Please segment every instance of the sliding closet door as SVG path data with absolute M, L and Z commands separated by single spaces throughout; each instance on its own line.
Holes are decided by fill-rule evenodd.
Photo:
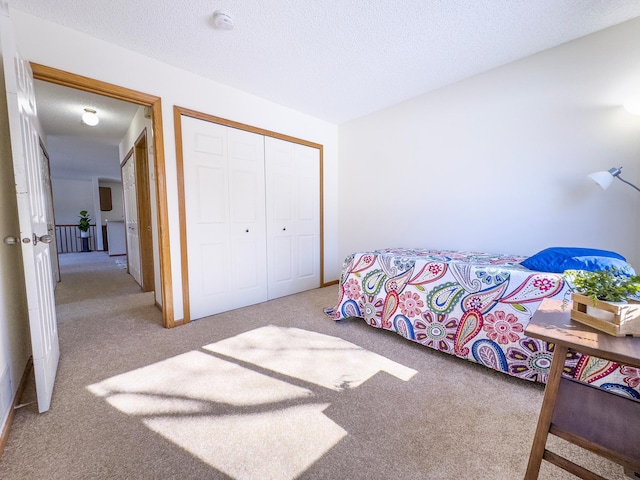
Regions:
M 233 129 L 206 121 L 182 116 L 182 130 L 187 249 L 188 259 L 189 299 L 191 320 L 266 300 L 266 261 L 264 215 L 264 142 L 262 136 Z
M 270 299 L 320 287 L 320 180 L 319 167 L 320 161 L 318 149 L 273 138 L 268 136 L 265 140 L 265 151 L 267 207 L 267 235 L 268 293 Z

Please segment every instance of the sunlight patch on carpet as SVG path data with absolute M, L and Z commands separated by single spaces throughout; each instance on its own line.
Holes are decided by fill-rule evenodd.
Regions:
M 308 397 L 312 395 L 310 391 L 247 369 L 230 362 L 219 359 L 202 352 L 192 351 L 139 369 L 116 376 L 88 387 L 89 391 L 98 396 L 105 397 L 108 402 L 125 413 L 137 415 L 177 413 L 188 413 L 214 411 L 221 406 L 251 406 L 275 403 Z
M 269 325 L 202 347 L 207 350 L 253 364 L 263 368 L 336 391 L 357 387 L 377 373 L 384 371 L 404 381 L 410 380 L 417 372 L 412 369 L 339 338 L 296 328 L 286 328 Z
M 289 480 L 297 477 L 347 435 L 346 431 L 325 416 L 323 412 L 329 404 L 310 404 L 269 411 L 216 417 L 179 418 L 171 417 L 149 419 L 144 421 L 149 428 L 188 451 L 203 461 L 235 479 L 258 480 Z
M 140 421 L 151 430 L 217 470 L 235 479 L 258 480 L 286 480 L 296 478 L 342 440 L 349 433 L 324 414 L 330 403 L 320 403 L 312 389 L 316 385 L 336 391 L 357 387 L 377 373 L 384 371 L 404 381 L 411 380 L 416 371 L 339 338 L 299 329 L 266 326 L 203 347 L 204 351 L 191 351 L 87 386 L 89 391 L 123 413 Z M 311 387 L 304 388 L 271 376 L 269 371 L 307 382 Z

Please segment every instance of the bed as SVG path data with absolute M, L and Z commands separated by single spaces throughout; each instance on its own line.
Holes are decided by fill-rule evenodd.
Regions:
M 352 254 L 344 260 L 339 285 L 339 299 L 335 307 L 324 309 L 335 321 L 353 317 L 361 318 L 372 327 L 393 331 L 414 342 L 529 381 L 546 383 L 555 345 L 524 336 L 524 330 L 534 312 L 545 298 L 563 300 L 568 289 L 562 274 L 529 270 L 520 263 L 528 257 L 458 251 L 394 248 Z M 640 399 L 640 369 L 617 364 L 574 352 L 568 355 L 564 375 L 628 397 Z

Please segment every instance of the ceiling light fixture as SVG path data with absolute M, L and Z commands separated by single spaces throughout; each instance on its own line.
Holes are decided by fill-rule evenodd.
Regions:
M 91 127 L 98 125 L 99 121 L 99 119 L 95 110 L 89 108 L 85 108 L 81 118 L 82 122 L 83 123 L 88 126 L 93 126 Z
M 218 29 L 228 31 L 233 29 L 234 25 L 232 17 L 228 14 L 222 11 L 218 10 L 213 13 L 214 24 Z

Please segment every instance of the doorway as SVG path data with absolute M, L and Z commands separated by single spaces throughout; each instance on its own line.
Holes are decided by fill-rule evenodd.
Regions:
M 150 162 L 142 154 L 142 150 L 151 144 L 154 157 L 152 175 L 156 182 L 151 182 L 148 175 L 141 176 L 140 181 L 146 185 L 146 194 L 153 190 L 155 195 L 155 202 L 147 201 L 150 210 L 142 215 L 154 216 L 157 221 L 148 223 L 144 228 L 146 232 L 151 232 L 151 223 L 155 223 L 155 229 L 157 233 L 157 242 L 151 242 L 151 252 L 156 254 L 158 266 L 158 275 L 154 275 L 154 268 L 146 272 L 147 278 L 140 283 L 145 291 L 157 290 L 156 303 L 162 312 L 163 325 L 168 328 L 175 326 L 173 310 L 171 277 L 169 256 L 168 221 L 166 199 L 165 170 L 163 150 L 163 142 L 161 102 L 160 98 L 96 80 L 37 64 L 31 63 L 34 79 L 131 103 L 144 108 L 151 118 L 150 134 L 146 132 L 134 141 L 134 148 L 142 162 Z M 150 260 L 148 242 L 145 248 L 146 262 Z M 151 210 L 155 210 L 155 215 L 151 215 Z M 149 278 L 156 277 L 155 281 Z

